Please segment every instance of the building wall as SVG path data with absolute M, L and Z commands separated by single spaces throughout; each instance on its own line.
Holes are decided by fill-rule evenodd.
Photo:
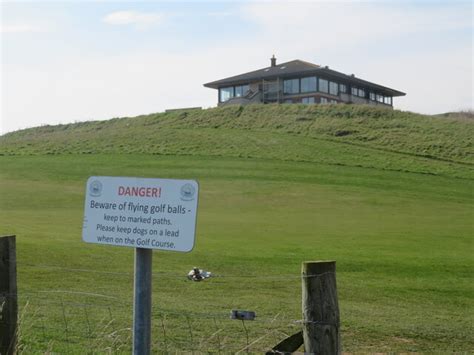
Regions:
M 358 104 L 366 104 L 376 106 L 388 107 L 392 107 L 392 105 L 382 103 L 357 96 L 345 93 L 340 94 L 342 102 L 344 102 Z
M 349 94 L 344 94 L 346 96 L 344 99 L 345 102 L 350 102 L 356 104 L 368 104 L 369 102 L 369 100 L 368 99 L 353 95 Z
M 249 87 L 251 91 L 256 93 L 262 89 L 262 85 L 265 85 L 269 91 L 267 95 L 262 94 L 254 96 L 251 100 L 249 100 L 243 97 L 235 97 L 225 102 L 218 102 L 219 106 L 231 104 L 238 104 L 243 105 L 251 103 L 270 103 L 275 102 L 284 103 L 290 101 L 294 103 L 301 103 L 303 98 L 314 97 L 315 99 L 315 103 L 321 103 L 321 98 L 325 98 L 329 103 L 337 101 L 343 103 L 363 104 L 387 107 L 392 107 L 392 105 L 373 101 L 367 98 L 357 96 L 350 93 L 351 89 L 350 85 L 346 84 L 348 93 L 343 93 L 339 92 L 339 95 L 333 95 L 323 92 L 313 92 L 293 94 L 284 94 L 283 89 L 283 79 L 282 79 L 271 82 L 267 81 L 257 81 L 249 83 Z

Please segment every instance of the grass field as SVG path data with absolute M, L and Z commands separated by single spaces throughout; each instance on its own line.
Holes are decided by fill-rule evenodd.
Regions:
M 21 348 L 27 353 L 51 350 L 60 353 L 129 352 L 132 309 L 133 249 L 82 243 L 81 234 L 85 182 L 90 175 L 190 178 L 198 180 L 201 188 L 196 247 L 190 254 L 154 251 L 153 318 L 153 350 L 237 352 L 248 344 L 243 324 L 228 319 L 229 310 L 239 308 L 257 311 L 257 321 L 247 324 L 251 351 L 264 351 L 301 328 L 300 266 L 302 261 L 336 259 L 343 349 L 351 352 L 474 351 L 473 325 L 473 198 L 472 123 L 396 112 L 347 107 L 335 108 L 282 107 L 281 117 L 272 116 L 277 108 L 271 107 L 263 120 L 261 108 L 222 110 L 196 112 L 180 118 L 180 113 L 155 115 L 62 127 L 46 127 L 5 136 L 0 139 L 0 207 L 1 234 L 17 234 L 19 295 L 22 308 Z M 212 271 L 216 277 L 201 283 L 188 282 L 184 276 L 194 265 Z M 357 112 L 358 133 L 336 136 L 334 131 L 354 131 L 348 112 Z M 312 121 L 312 125 L 298 131 L 292 126 Z M 238 111 L 237 123 L 224 120 Z

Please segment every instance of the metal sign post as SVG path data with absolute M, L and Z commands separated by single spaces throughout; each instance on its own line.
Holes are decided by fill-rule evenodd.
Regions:
M 151 306 L 152 284 L 152 249 L 157 249 L 180 252 L 189 252 L 194 248 L 199 184 L 194 180 L 160 179 L 125 177 L 92 176 L 87 180 L 83 229 L 82 235 L 84 242 L 111 245 L 135 247 L 133 330 L 133 355 L 149 355 L 151 344 Z
M 151 306 L 152 284 L 152 249 L 136 248 L 135 253 L 134 284 L 134 298 L 133 321 L 133 355 L 149 355 L 151 347 Z

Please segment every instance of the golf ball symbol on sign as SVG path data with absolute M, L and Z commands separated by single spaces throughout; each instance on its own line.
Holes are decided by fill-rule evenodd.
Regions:
M 181 199 L 187 201 L 189 201 L 193 199 L 196 191 L 193 185 L 188 183 L 187 183 L 181 187 Z
M 94 197 L 99 197 L 101 194 L 102 189 L 102 185 L 100 181 L 96 180 L 95 180 L 91 182 L 90 187 L 90 195 Z

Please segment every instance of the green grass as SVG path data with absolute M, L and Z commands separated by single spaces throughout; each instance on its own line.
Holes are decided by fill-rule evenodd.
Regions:
M 101 153 L 177 155 L 192 155 L 248 157 L 362 166 L 384 169 L 473 177 L 474 152 L 472 139 L 474 132 L 472 120 L 442 118 L 367 106 L 335 105 L 256 105 L 243 107 L 228 107 L 197 111 L 165 113 L 104 121 L 40 127 L 11 133 L 0 138 L 0 154 L 6 155 L 39 154 L 88 154 Z
M 284 337 L 279 331 L 290 332 L 299 328 L 294 320 L 300 319 L 300 291 L 299 270 L 301 261 L 317 259 L 336 259 L 344 348 L 349 351 L 391 350 L 395 351 L 472 350 L 472 193 L 473 183 L 452 178 L 316 164 L 210 157 L 158 157 L 142 155 L 113 156 L 1 157 L 2 231 L 18 235 L 18 264 L 20 300 L 30 302 L 26 320 L 33 327 L 23 338 L 25 345 L 37 351 L 46 349 L 49 339 L 56 339 L 57 351 L 89 349 L 87 313 L 93 329 L 103 327 L 111 318 L 118 329 L 129 326 L 131 316 L 133 249 L 85 244 L 81 240 L 84 182 L 90 174 L 160 177 L 197 178 L 201 186 L 200 205 L 196 249 L 190 253 L 154 252 L 154 274 L 155 348 L 164 347 L 161 320 L 166 313 L 167 342 L 170 348 L 190 350 L 188 324 L 184 315 L 197 312 L 191 319 L 196 346 L 216 330 L 215 317 L 222 336 L 229 337 L 221 346 L 234 351 L 245 347 L 245 337 L 239 324 L 225 319 L 230 309 L 239 308 L 255 310 L 261 319 L 249 325 L 252 340 L 272 331 L 270 335 L 254 346 L 261 351 Z M 185 273 L 196 264 L 222 276 L 197 284 L 185 281 Z M 116 297 L 112 299 L 96 296 L 52 291 L 85 292 Z M 67 338 L 64 329 L 63 306 L 70 333 Z M 217 349 L 214 337 L 210 344 L 201 346 L 205 349 Z
M 472 124 L 468 121 L 424 116 L 403 112 L 345 106 L 287 106 L 214 109 L 200 112 L 162 114 L 66 126 L 43 127 L 0 137 L 0 234 L 17 234 L 19 300 L 23 311 L 21 345 L 25 353 L 41 353 L 50 350 L 60 353 L 129 352 L 132 309 L 133 249 L 82 243 L 81 236 L 85 183 L 90 175 L 107 175 L 198 179 L 201 187 L 196 246 L 190 254 L 154 251 L 153 310 L 153 349 L 175 351 L 238 351 L 246 346 L 246 336 L 241 323 L 227 319 L 230 309 L 245 309 L 257 311 L 257 321 L 247 324 L 252 351 L 264 351 L 300 329 L 301 307 L 300 265 L 302 261 L 336 259 L 343 350 L 353 352 L 467 352 L 474 351 L 473 325 L 473 197 L 474 185 L 471 149 Z M 201 283 L 188 282 L 184 276 L 194 265 L 212 271 L 216 277 Z M 358 132 L 336 137 L 334 132 L 356 128 Z

